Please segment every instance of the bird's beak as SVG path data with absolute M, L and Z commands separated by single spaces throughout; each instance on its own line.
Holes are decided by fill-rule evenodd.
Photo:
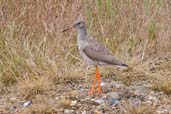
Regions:
M 75 25 L 72 25 L 72 26 L 61 31 L 62 33 L 67 31 L 75 27 Z

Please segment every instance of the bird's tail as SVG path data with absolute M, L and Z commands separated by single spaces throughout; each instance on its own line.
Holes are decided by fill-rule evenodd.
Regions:
M 115 66 L 120 68 L 127 69 L 128 67 L 128 65 L 126 64 L 118 64 L 120 65 L 115 65 Z
M 126 64 L 121 64 L 122 67 L 128 67 L 128 65 Z
M 128 68 L 128 65 L 123 63 L 123 62 L 116 58 L 112 57 L 112 59 L 111 63 L 116 66 L 122 68 Z

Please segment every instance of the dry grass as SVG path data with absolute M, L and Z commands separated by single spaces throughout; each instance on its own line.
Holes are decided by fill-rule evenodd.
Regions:
M 152 83 L 152 89 L 158 91 L 162 91 L 166 94 L 171 94 L 171 74 L 170 70 L 171 68 L 171 64 L 166 62 L 164 63 L 160 63 L 160 66 L 158 68 L 157 67 L 155 71 L 153 71 L 155 75 L 154 75 Z
M 48 90 L 49 91 L 51 89 L 53 89 L 53 87 L 52 83 L 47 80 L 47 78 L 43 77 L 44 78 L 40 77 L 36 77 L 38 78 L 24 79 L 20 80 L 17 86 L 19 91 L 20 91 L 20 95 L 22 95 L 24 99 L 29 100 L 29 99 L 33 99 L 36 95 L 42 94 L 46 94 Z
M 171 94 L 171 80 L 169 79 L 163 79 L 165 80 L 155 81 L 152 85 L 152 89 L 156 91 L 162 91 L 166 94 Z
M 1 0 L 0 3 L 0 87 L 0 91 L 11 86 L 16 86 L 17 92 L 27 98 L 31 98 L 39 94 L 43 94 L 56 84 L 62 83 L 66 80 L 76 80 L 80 77 L 84 77 L 86 70 L 85 71 L 86 66 L 79 55 L 76 43 L 76 35 L 75 30 L 62 34 L 61 30 L 71 25 L 77 19 L 81 16 L 85 19 L 89 31 L 108 47 L 117 57 L 129 64 L 130 68 L 126 71 L 116 71 L 116 69 L 112 69 L 112 72 L 118 72 L 116 80 L 120 80 L 125 84 L 130 85 L 132 81 L 147 80 L 152 82 L 154 90 L 163 91 L 169 95 L 171 92 L 170 86 L 171 70 L 171 50 L 170 52 L 171 46 L 171 12 L 170 0 L 156 0 L 152 1 L 144 0 L 139 1 L 135 0 L 105 0 L 91 0 L 87 1 L 81 0 L 40 0 L 42 1 L 28 0 L 17 1 L 9 0 Z M 162 66 L 159 62 L 158 61 L 162 62 Z
M 151 107 L 147 105 L 143 104 L 140 106 L 134 106 L 130 104 L 129 103 L 126 107 L 128 108 L 128 111 L 124 114 L 155 114 L 158 112 L 154 111 L 156 110 Z
M 51 106 L 47 104 L 41 103 L 43 104 L 37 104 L 32 106 L 24 111 L 23 113 L 28 114 L 55 114 L 56 113 L 52 107 L 53 106 Z
M 58 101 L 59 102 L 59 106 L 65 108 L 69 107 L 71 103 L 71 100 L 69 99 L 63 98 Z

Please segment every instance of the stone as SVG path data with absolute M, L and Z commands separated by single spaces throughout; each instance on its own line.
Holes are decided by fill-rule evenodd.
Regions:
M 70 107 L 71 106 L 75 106 L 77 103 L 77 101 L 71 101 Z
M 111 99 L 110 102 L 111 105 L 116 105 L 120 103 L 120 101 L 119 100 Z
M 72 112 L 70 110 L 66 109 L 64 110 L 64 114 L 70 114 Z
M 108 94 L 107 92 L 108 99 L 119 100 L 121 99 L 118 93 L 116 92 L 109 92 Z
M 24 109 L 25 108 L 31 105 L 32 104 L 32 100 L 29 100 L 23 104 Z
M 98 104 L 103 104 L 104 102 L 104 100 L 102 99 L 98 99 L 93 101 L 96 102 Z

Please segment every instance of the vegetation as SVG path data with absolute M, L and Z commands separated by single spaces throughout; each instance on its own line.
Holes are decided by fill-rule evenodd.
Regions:
M 54 88 L 57 84 L 61 84 L 67 81 L 76 81 L 84 77 L 86 82 L 86 74 L 91 74 L 93 69 L 85 70 L 87 66 L 83 61 L 78 52 L 76 41 L 76 31 L 74 30 L 65 33 L 61 33 L 61 30 L 70 26 L 79 18 L 83 17 L 87 25 L 88 29 L 97 40 L 105 44 L 115 55 L 117 57 L 126 62 L 131 67 L 125 71 L 117 70 L 115 67 L 105 71 L 106 67 L 102 69 L 102 74 L 115 74 L 117 80 L 121 81 L 128 86 L 134 81 L 148 80 L 152 85 L 152 89 L 159 91 L 162 91 L 167 94 L 171 93 L 171 31 L 171 12 L 170 0 L 73 0 L 21 0 L 23 1 L 15 0 L 0 0 L 0 93 L 8 94 L 12 87 L 25 99 L 34 98 L 38 95 L 44 94 Z
M 127 104 L 126 108 L 127 107 L 128 107 L 128 111 L 127 114 L 155 114 L 158 112 L 154 111 L 156 110 L 152 108 L 145 104 L 139 105 L 141 106 L 136 107 L 130 104 Z

